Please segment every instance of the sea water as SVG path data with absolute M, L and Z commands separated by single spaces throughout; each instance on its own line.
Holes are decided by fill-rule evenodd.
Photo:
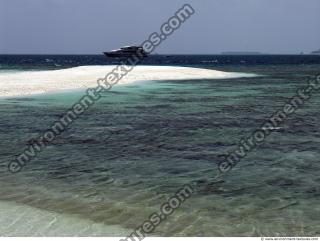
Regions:
M 319 236 L 320 225 L 319 130 L 319 113 L 320 93 L 314 92 L 311 98 L 261 145 L 251 152 L 228 174 L 219 177 L 218 163 L 224 159 L 225 155 L 235 150 L 242 138 L 248 137 L 289 100 L 295 94 L 297 89 L 306 85 L 308 79 L 320 74 L 320 57 L 260 56 L 232 56 L 156 56 L 145 64 L 194 66 L 230 72 L 253 73 L 256 77 L 213 80 L 152 81 L 115 87 L 110 91 L 103 94 L 103 98 L 86 112 L 20 172 L 15 174 L 8 172 L 7 165 L 55 121 L 83 94 L 83 90 L 35 96 L 7 98 L 0 99 L 0 119 L 1 131 L 0 154 L 0 235 L 5 236 L 126 236 L 141 224 L 184 184 L 191 184 L 196 192 L 154 230 L 153 236 Z M 114 64 L 113 60 L 108 61 L 96 56 L 1 56 L 0 61 L 2 75 L 7 71 L 39 71 L 83 65 Z M 52 59 L 51 63 L 44 59 Z

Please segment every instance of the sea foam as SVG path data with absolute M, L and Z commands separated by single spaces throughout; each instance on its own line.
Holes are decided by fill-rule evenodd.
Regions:
M 109 65 L 111 66 L 83 66 L 66 69 L 45 71 L 31 71 L 7 72 L 0 72 L 0 96 L 4 97 L 23 96 L 76 89 L 83 89 L 97 86 L 97 79 L 104 77 L 113 70 L 116 66 Z M 207 69 L 184 67 L 162 66 L 136 66 L 132 71 L 118 82 L 118 84 L 131 84 L 139 81 L 166 80 L 191 80 L 204 79 L 223 79 L 249 77 L 255 76 L 254 74 L 238 73 L 231 73 Z

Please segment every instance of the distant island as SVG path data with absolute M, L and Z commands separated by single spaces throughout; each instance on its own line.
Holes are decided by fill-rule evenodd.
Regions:
M 311 54 L 316 55 L 320 55 L 320 49 L 312 52 L 311 53 Z
M 263 53 L 257 52 L 245 52 L 233 51 L 235 52 L 231 51 L 227 51 L 229 52 L 223 52 L 220 54 L 225 55 L 263 55 Z

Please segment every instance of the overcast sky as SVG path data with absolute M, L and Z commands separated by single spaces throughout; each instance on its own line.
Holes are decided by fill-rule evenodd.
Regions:
M 224 51 L 258 51 L 268 53 L 298 53 L 302 51 L 309 52 L 320 48 L 320 0 L 178 0 L 0 0 L 0 54 L 10 53 L 51 54 L 96 54 L 125 45 L 143 42 L 152 32 L 158 31 L 162 23 L 166 20 L 185 3 L 191 4 L 197 12 L 186 23 L 157 49 L 156 53 L 179 54 L 212 54 Z

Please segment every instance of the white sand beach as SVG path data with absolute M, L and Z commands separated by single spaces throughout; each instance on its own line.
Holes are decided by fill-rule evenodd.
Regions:
M 88 88 L 97 86 L 97 79 L 104 77 L 113 70 L 116 66 L 109 65 L 111 66 L 83 66 L 60 70 L 40 71 L 28 71 L 6 72 L 0 72 L 0 97 L 5 97 L 26 96 L 36 94 L 42 94 L 46 93 Z M 137 66 L 117 84 L 121 85 L 124 84 L 129 84 L 140 81 L 163 80 L 177 80 L 200 79 L 222 79 L 248 77 L 254 76 L 253 74 L 237 73 L 230 73 L 207 69 L 184 67 L 160 66 Z

